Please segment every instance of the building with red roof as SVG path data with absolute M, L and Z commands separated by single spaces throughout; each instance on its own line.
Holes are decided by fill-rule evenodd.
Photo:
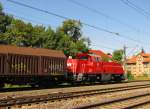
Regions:
M 126 64 L 127 62 L 127 65 L 126 70 L 130 72 L 134 75 L 137 76 L 141 76 L 147 74 L 145 75 L 150 75 L 150 54 L 142 52 L 141 53 L 137 54 L 139 55 L 133 56 L 129 59 L 128 58 Z
M 112 58 L 112 55 L 111 54 L 107 54 L 100 50 L 89 50 L 89 53 L 96 54 L 94 55 L 99 55 L 102 59 L 107 58 L 109 60 L 113 59 Z

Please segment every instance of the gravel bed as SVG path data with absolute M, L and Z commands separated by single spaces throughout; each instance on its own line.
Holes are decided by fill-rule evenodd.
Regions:
M 91 109 L 122 109 L 120 108 L 125 107 L 132 104 L 136 104 L 134 103 L 138 104 L 145 100 L 146 98 L 147 100 L 150 99 L 150 96 L 144 96 L 146 97 L 141 97 L 134 99 L 127 100 L 115 103 L 114 103 L 107 105 L 99 107 L 93 108 Z
M 61 93 L 72 92 L 89 90 L 102 89 L 109 88 L 120 87 L 131 86 L 135 85 L 150 84 L 150 81 L 144 81 L 142 82 L 137 82 L 125 83 L 111 84 L 99 85 L 89 86 L 73 87 L 65 88 L 49 89 L 33 90 L 28 91 L 24 91 L 8 92 L 0 92 L 0 99 L 11 98 L 22 97 L 26 96 L 30 96 L 33 95 L 31 96 L 42 95 L 46 94 Z
M 136 108 L 132 108 L 135 109 L 150 109 L 150 103 L 148 104 L 146 104 L 138 107 Z
M 77 106 L 83 105 L 91 103 L 96 103 L 104 100 L 116 98 L 116 97 L 119 98 L 130 96 L 135 94 L 135 93 L 137 94 L 142 92 L 147 93 L 145 92 L 150 92 L 150 88 L 142 88 L 144 89 L 139 89 L 131 90 L 127 91 L 117 92 L 110 93 L 92 96 L 81 97 L 72 99 L 57 101 L 53 102 L 49 102 L 37 104 L 35 104 L 28 106 L 29 105 L 24 106 L 17 108 L 19 107 L 10 108 L 13 109 L 69 109 L 73 108 Z M 109 108 L 109 109 L 113 109 L 113 108 Z M 118 109 L 116 108 L 114 108 L 114 109 Z M 104 108 L 106 108 L 105 106 Z

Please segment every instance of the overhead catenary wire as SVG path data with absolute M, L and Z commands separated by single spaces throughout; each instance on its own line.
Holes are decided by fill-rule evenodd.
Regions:
M 117 49 L 115 48 L 109 47 L 104 45 L 96 44 L 90 44 L 93 46 L 99 46 L 110 50 L 114 50 L 113 51 Z
M 141 8 L 131 2 L 127 0 L 121 0 L 121 2 L 134 10 L 138 13 L 143 16 L 149 20 L 150 20 L 150 14 L 148 12 Z
M 138 45 L 137 45 L 134 47 L 133 48 L 129 53 L 128 51 L 127 57 L 129 57 L 138 47 Z
M 57 14 L 46 10 L 34 7 L 23 3 L 12 0 L 7 0 L 7 1 L 18 5 L 32 9 L 38 11 L 49 14 L 50 15 L 52 15 L 59 18 L 66 19 L 71 19 L 71 18 Z M 103 28 L 93 25 L 83 22 L 79 22 L 84 25 L 92 28 L 97 30 L 109 33 L 114 35 L 117 36 L 124 38 L 128 40 L 131 40 L 138 43 L 143 43 L 141 41 L 131 38 L 127 37 L 123 37 L 125 36 L 120 34 L 121 33 L 111 31 L 107 29 Z M 146 43 L 144 42 L 144 44 L 148 44 Z
M 13 14 L 13 16 L 19 19 L 22 19 L 26 21 L 37 23 L 41 25 L 47 25 L 49 24 L 45 24 L 41 22 L 30 19 L 20 16 L 16 15 Z M 7 14 L 9 14 L 8 12 Z
M 12 3 L 17 4 L 22 6 L 27 7 L 31 9 L 45 13 L 58 17 L 64 19 L 71 19 L 71 18 L 57 14 L 54 13 L 49 11 L 37 8 L 23 3 L 11 0 L 6 0 Z M 82 24 L 95 29 L 109 33 L 116 35 L 118 34 L 115 32 L 110 31 L 104 28 L 98 27 L 87 23 L 81 22 L 80 23 Z
M 122 21 L 107 14 L 101 11 L 94 8 L 92 8 L 86 5 L 75 0 L 67 0 L 67 1 L 72 3 L 76 5 L 86 9 L 92 12 L 104 17 L 111 20 L 116 22 L 131 29 L 137 32 L 141 31 L 135 27 L 128 24 Z
M 132 2 L 128 0 L 126 1 L 131 4 L 137 8 L 138 9 L 142 11 L 144 11 L 142 12 L 150 16 L 150 13 L 144 9 L 138 6 Z
M 56 28 L 56 27 L 49 24 L 45 23 L 35 20 L 21 16 L 15 15 L 17 14 L 13 14 L 13 18 L 14 17 L 21 20 L 21 19 L 26 21 L 30 23 L 34 23 L 38 25 L 46 26 L 54 28 Z M 11 13 L 6 13 L 9 15 L 10 14 L 11 16 Z
M 86 9 L 92 12 L 105 17 L 109 19 L 119 23 L 134 30 L 139 33 L 140 31 L 141 33 L 141 30 L 131 26 L 132 25 L 127 24 L 127 23 L 120 21 L 120 20 L 110 16 L 110 15 L 107 14 L 103 12 L 91 7 L 79 2 L 75 0 L 65 0 L 72 3 L 76 5 Z M 135 41 L 139 43 L 141 43 L 141 41 L 137 40 L 134 39 L 130 37 L 131 38 L 127 38 L 133 41 Z M 133 3 L 128 0 L 127 1 L 129 2 L 133 4 Z M 121 35 L 119 36 L 123 36 L 125 35 Z M 142 9 L 141 9 L 141 10 L 145 11 Z M 137 5 L 136 7 L 138 7 Z M 149 44 L 148 42 L 147 44 Z M 146 14 L 146 11 L 145 12 Z

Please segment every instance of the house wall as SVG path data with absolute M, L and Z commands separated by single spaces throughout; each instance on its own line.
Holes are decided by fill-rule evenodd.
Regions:
M 144 58 L 140 55 L 138 55 L 136 59 L 136 63 L 127 63 L 127 65 L 126 70 L 131 72 L 131 74 L 133 74 L 135 76 L 144 76 L 142 75 L 146 74 L 150 75 L 150 62 L 143 62 Z

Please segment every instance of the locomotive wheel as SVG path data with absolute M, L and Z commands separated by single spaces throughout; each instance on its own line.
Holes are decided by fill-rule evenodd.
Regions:
M 31 84 L 31 87 L 35 88 L 39 86 L 38 84 Z
M 115 82 L 121 82 L 122 81 L 121 76 L 115 76 L 114 79 Z
M 0 86 L 0 88 L 3 88 L 4 87 L 4 83 L 1 83 Z

